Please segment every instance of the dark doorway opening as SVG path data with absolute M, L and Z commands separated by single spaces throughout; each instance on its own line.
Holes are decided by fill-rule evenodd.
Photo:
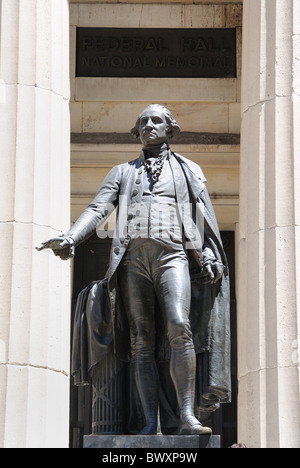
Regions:
M 234 232 L 230 231 L 221 232 L 224 247 L 228 260 L 230 272 L 231 290 L 231 362 L 232 384 L 232 402 L 222 406 L 220 410 L 216 411 L 209 420 L 205 421 L 205 425 L 210 425 L 213 429 L 214 434 L 221 435 L 221 445 L 224 449 L 237 442 L 237 340 L 236 317 L 235 272 L 235 241 Z M 92 282 L 104 278 L 108 268 L 111 243 L 111 239 L 100 239 L 95 235 L 82 244 L 77 249 L 74 264 L 74 278 L 72 302 L 72 323 L 73 325 L 74 316 L 78 294 L 88 285 Z M 91 386 L 81 387 L 74 386 L 73 378 L 71 376 L 70 387 L 70 448 L 83 448 L 83 436 L 88 435 L 92 433 L 92 403 Z M 73 334 L 73 326 L 71 329 L 71 339 Z

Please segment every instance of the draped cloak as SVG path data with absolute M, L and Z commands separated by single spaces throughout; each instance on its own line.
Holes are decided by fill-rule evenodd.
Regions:
M 178 206 L 193 203 L 195 220 L 194 226 L 197 228 L 196 218 L 203 217 L 203 244 L 193 244 L 193 235 L 190 236 L 190 247 L 188 251 L 192 289 L 190 320 L 197 360 L 196 383 L 196 406 L 202 411 L 213 411 L 218 408 L 220 403 L 231 402 L 230 346 L 230 295 L 228 266 L 215 215 L 205 184 L 206 180 L 200 167 L 196 164 L 180 155 L 174 153 L 170 160 L 174 178 L 175 189 Z M 107 283 L 110 302 L 102 299 L 103 281 L 96 282 L 85 291 L 85 296 L 79 298 L 76 311 L 77 321 L 73 342 L 72 371 L 78 385 L 87 383 L 78 378 L 83 366 L 89 367 L 83 374 L 87 375 L 89 369 L 95 362 L 95 358 L 82 359 L 82 348 L 87 346 L 82 337 L 84 333 L 81 327 L 83 317 L 88 305 L 89 315 L 88 320 L 94 322 L 88 336 L 93 336 L 94 344 L 89 345 L 91 352 L 86 354 L 91 356 L 96 349 L 97 362 L 108 353 L 109 346 L 113 344 L 115 353 L 123 361 L 130 361 L 130 349 L 129 326 L 122 305 L 122 299 L 118 292 L 118 267 L 131 238 L 125 234 L 122 221 L 133 218 L 132 206 L 141 201 L 143 190 L 140 183 L 141 158 L 134 161 L 117 166 L 109 173 L 99 190 L 95 198 L 68 233 L 77 245 L 95 232 L 98 226 L 104 222 L 117 205 L 118 211 L 116 230 L 112 245 Z M 156 359 L 163 374 L 161 381 L 161 401 L 166 410 L 165 414 L 171 414 L 170 387 L 170 378 L 165 376 L 170 353 L 163 322 L 158 311 L 156 315 L 157 347 Z M 220 281 L 214 284 L 210 283 L 203 273 L 203 248 L 205 244 L 210 249 L 216 259 L 224 265 L 224 272 Z M 91 310 L 97 310 L 97 319 L 102 323 L 95 327 L 95 318 L 91 319 Z M 101 312 L 101 303 L 106 305 Z M 92 296 L 86 296 L 90 290 Z

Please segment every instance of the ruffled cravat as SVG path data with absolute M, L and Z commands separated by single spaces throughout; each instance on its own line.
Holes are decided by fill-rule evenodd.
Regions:
M 144 152 L 145 158 L 144 164 L 148 174 L 151 177 L 152 185 L 155 185 L 159 179 L 161 173 L 163 168 L 164 163 L 168 155 L 169 148 L 167 143 L 163 143 L 163 144 L 157 147 L 151 148 L 144 148 Z

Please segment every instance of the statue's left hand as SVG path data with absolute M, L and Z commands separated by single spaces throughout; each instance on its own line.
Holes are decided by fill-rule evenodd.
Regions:
M 41 251 L 45 249 L 51 249 L 55 255 L 60 257 L 63 260 L 67 260 L 75 256 L 75 248 L 73 243 L 67 238 L 63 236 L 55 238 L 52 238 L 43 243 L 38 247 L 36 247 L 36 250 Z
M 217 283 L 222 277 L 224 270 L 224 265 L 220 262 L 216 261 L 212 261 L 207 263 L 204 265 L 204 271 L 205 271 L 210 283 Z

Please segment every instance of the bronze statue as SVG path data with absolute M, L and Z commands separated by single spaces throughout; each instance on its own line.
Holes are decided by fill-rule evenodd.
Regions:
M 45 241 L 37 250 L 49 248 L 57 255 L 65 260 L 74 256 L 76 246 L 91 235 L 101 226 L 117 206 L 118 210 L 116 229 L 112 244 L 108 280 L 113 320 L 115 351 L 119 358 L 132 361 L 135 383 L 144 419 L 140 434 L 156 434 L 158 407 L 163 384 L 158 371 L 158 362 L 168 360 L 171 379 L 176 393 L 179 417 L 178 434 L 211 434 L 211 429 L 203 426 L 195 415 L 195 406 L 205 410 L 213 410 L 221 403 L 230 401 L 229 276 L 227 262 L 214 213 L 205 184 L 206 180 L 198 165 L 170 150 L 168 141 L 181 130 L 168 109 L 157 104 L 150 106 L 141 113 L 131 133 L 142 141 L 143 149 L 139 159 L 114 167 L 106 177 L 94 200 L 65 235 Z M 163 407 L 167 399 L 165 391 Z

